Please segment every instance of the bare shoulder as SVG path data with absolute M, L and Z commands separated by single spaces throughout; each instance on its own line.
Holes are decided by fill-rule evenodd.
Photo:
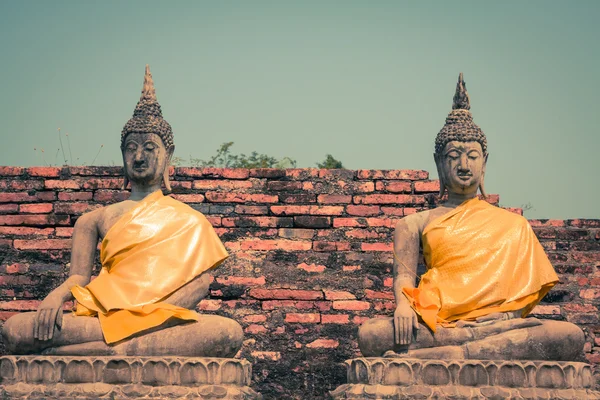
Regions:
M 399 220 L 395 227 L 395 232 L 399 234 L 400 233 L 412 233 L 416 232 L 420 235 L 426 225 L 430 215 L 431 210 L 427 210 L 416 213 L 408 215 L 403 218 Z

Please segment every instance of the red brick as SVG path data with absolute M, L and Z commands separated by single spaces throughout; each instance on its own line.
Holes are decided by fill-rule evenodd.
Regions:
M 39 180 L 0 180 L 0 189 L 5 190 L 34 190 L 43 189 L 44 185 L 43 181 Z
M 375 191 L 375 183 L 373 182 L 352 182 L 349 186 L 349 190 L 350 188 L 353 193 L 370 193 Z
M 364 195 L 354 196 L 354 202 L 357 204 L 418 204 L 424 204 L 425 200 L 424 196 L 420 195 L 402 195 L 380 194 L 373 194 L 369 195 Z
M 225 276 L 227 277 L 217 277 L 216 280 L 218 283 L 229 286 L 230 285 L 244 285 L 249 286 L 264 285 L 266 282 L 264 276 L 258 277 L 259 278 L 253 277 Z
M 56 230 L 56 236 L 61 237 L 71 237 L 73 232 L 73 228 L 65 228 L 57 227 Z
M 314 229 L 309 229 L 289 228 L 280 228 L 279 231 L 279 237 L 289 238 L 306 239 L 311 239 L 314 237 L 315 231 Z
M 382 212 L 387 216 L 403 216 L 412 214 L 416 212 L 416 208 L 396 207 L 387 207 L 383 206 L 385 207 L 381 207 Z
M 566 311 L 572 312 L 585 313 L 589 313 L 598 312 L 598 308 L 596 306 L 589 304 L 582 304 L 568 303 L 563 306 Z
M 331 226 L 331 218 L 322 216 L 294 216 L 294 226 L 301 228 L 327 228 Z
M 37 310 L 41 301 L 37 300 L 16 300 L 12 301 L 6 301 L 0 302 L 0 310 L 5 310 L 26 311 L 33 311 Z
M 333 301 L 333 309 L 338 310 L 350 310 L 357 311 L 366 310 L 370 309 L 371 305 L 369 302 L 356 300 L 342 300 L 338 301 Z
M 309 180 L 319 176 L 319 170 L 315 168 L 296 168 L 292 169 L 285 169 L 286 178 L 287 177 L 293 180 Z
M 31 168 L 27 168 L 27 172 L 30 176 L 51 177 L 59 177 L 61 170 L 61 168 L 57 167 L 29 167 Z
M 580 291 L 579 296 L 584 299 L 595 299 L 600 298 L 600 289 L 584 289 Z
M 206 199 L 211 202 L 219 202 L 242 203 L 250 202 L 259 203 L 278 203 L 278 196 L 259 194 L 229 193 L 215 192 L 210 192 L 210 191 L 206 193 Z
M 72 180 L 46 180 L 44 183 L 44 187 L 47 189 L 80 189 L 80 184 L 78 181 Z
M 384 252 L 393 251 L 393 244 L 391 243 L 362 243 L 360 248 L 364 251 L 382 251 Z
M 268 213 L 268 207 L 266 206 L 252 206 L 240 205 L 236 205 L 235 208 L 235 213 L 240 214 L 261 215 L 267 215 Z
M 241 242 L 241 250 L 273 250 L 280 249 L 278 250 L 297 251 L 304 251 L 312 249 L 312 242 L 296 241 L 281 239 L 278 240 L 246 240 Z
M 193 189 L 210 190 L 235 190 L 251 188 L 253 187 L 253 183 L 250 181 L 237 181 L 215 180 L 195 180 L 193 183 Z
M 378 239 L 389 238 L 389 234 L 381 233 L 375 231 L 364 229 L 350 229 L 352 230 L 345 231 L 344 234 L 346 237 L 354 239 Z
M 439 180 L 436 180 L 432 181 L 419 181 L 414 183 L 415 193 L 431 192 L 435 193 L 439 193 L 440 189 L 440 185 Z
M 101 205 L 84 202 L 67 203 L 57 202 L 54 206 L 54 210 L 56 214 L 80 215 L 99 208 L 101 207 Z
M 0 314 L 0 321 L 5 321 L 9 319 L 11 317 L 17 314 L 18 314 L 18 312 L 6 311 L 1 311 Z
M 323 299 L 323 293 L 320 291 L 308 290 L 286 289 L 251 289 L 249 293 L 250 296 L 257 299 L 292 300 L 316 300 Z
M 321 273 L 325 271 L 326 267 L 323 265 L 317 265 L 314 263 L 309 265 L 305 263 L 301 263 L 296 267 L 310 273 Z
M 13 226 L 22 225 L 32 225 L 37 226 L 42 225 L 69 225 L 70 221 L 70 217 L 66 215 L 59 215 L 46 214 L 42 215 L 0 215 L 0 225 L 9 225 Z
M 201 194 L 173 194 L 172 197 L 182 202 L 187 203 L 200 203 L 204 202 L 205 198 L 205 196 Z
M 172 188 L 176 190 L 179 189 L 191 189 L 192 187 L 192 182 L 190 181 L 171 181 L 170 183 Z
M 349 319 L 349 315 L 345 314 L 323 314 L 321 317 L 321 323 L 324 324 L 347 324 L 350 322 Z
M 267 183 L 267 190 L 280 191 L 289 191 L 300 190 L 302 187 L 302 182 L 296 181 L 271 181 Z
M 204 168 L 182 167 L 178 167 L 176 170 L 176 175 L 180 176 L 191 177 L 204 177 L 234 179 L 246 179 L 249 177 L 249 173 L 248 169 L 219 168 L 209 167 Z
M 123 168 L 119 166 L 73 166 L 69 168 L 71 175 L 88 176 L 123 176 Z
M 592 324 L 598 324 L 600 321 L 597 311 L 593 313 L 573 313 L 567 314 L 567 321 L 577 324 L 583 325 Z
M 279 361 L 281 358 L 281 354 L 280 352 L 270 351 L 253 351 L 249 354 L 256 359 L 265 360 L 275 361 Z
M 221 300 L 209 299 L 204 299 L 198 304 L 198 309 L 202 311 L 215 311 L 220 309 L 221 307 L 222 302 Z
M 5 203 L 18 202 L 16 203 L 25 202 L 29 202 L 36 201 L 39 199 L 35 195 L 31 195 L 26 192 L 18 192 L 8 193 L 0 193 L 0 202 Z
M 354 205 L 349 205 L 345 208 L 348 215 L 363 216 L 373 216 L 381 214 L 381 210 L 380 206 L 374 206 Z
M 303 314 L 295 313 L 288 313 L 285 318 L 285 322 L 292 323 L 319 323 L 320 321 L 320 314 L 312 313 Z
M 346 291 L 340 291 L 324 290 L 325 298 L 328 300 L 353 300 L 357 298 L 351 293 Z
M 52 212 L 53 208 L 53 204 L 51 203 L 39 203 L 35 204 L 21 204 L 19 207 L 19 211 L 22 213 L 28 213 L 39 214 L 48 213 Z
M 429 173 L 425 171 L 417 170 L 357 170 L 357 179 L 379 179 L 402 180 L 424 180 L 429 178 Z
M 393 300 L 395 299 L 394 294 L 391 292 L 382 292 L 374 291 L 369 289 L 365 289 L 365 297 L 368 299 L 376 299 Z
M 206 216 L 207 221 L 214 227 L 222 226 L 221 225 L 221 217 L 215 216 Z
M 91 178 L 84 181 L 82 185 L 84 189 L 121 189 L 123 184 L 123 179 L 117 178 Z
M 600 228 L 600 219 L 573 219 L 567 221 L 570 226 L 586 228 Z
M 360 325 L 371 318 L 367 317 L 359 316 L 354 316 L 352 320 L 353 323 L 357 325 Z
M 105 203 L 115 203 L 120 202 L 126 200 L 130 197 L 130 191 L 115 191 L 103 190 L 99 190 L 95 192 L 93 197 L 94 201 Z
M 24 168 L 20 167 L 4 166 L 0 166 L 0 176 L 15 176 L 22 175 L 24 171 Z
M 339 342 L 337 340 L 331 339 L 317 339 L 312 342 L 307 344 L 306 347 L 311 348 L 336 348 L 339 346 Z
M 533 219 L 528 221 L 532 227 L 564 227 L 565 225 L 565 221 L 561 220 L 548 220 L 544 219 L 540 220 Z
M 335 251 L 350 251 L 350 243 L 346 242 L 333 242 L 317 241 L 313 241 L 313 250 L 318 251 L 332 252 Z
M 322 206 L 302 205 L 300 206 L 271 206 L 270 209 L 273 214 L 278 215 L 342 215 L 344 210 L 344 206 Z
M 0 249 L 3 250 L 5 249 L 3 248 L 8 248 L 12 247 L 12 245 L 13 241 L 9 239 L 0 239 Z M 1 279 L 1 275 L 0 277 Z
M 56 200 L 56 196 L 55 192 L 51 191 L 40 191 L 42 192 L 37 192 L 35 195 L 36 199 L 40 201 L 52 201 Z
M 18 205 L 16 204 L 0 204 L 0 214 L 7 214 L 14 213 L 18 212 Z
M 267 318 L 266 317 L 265 315 L 259 314 L 254 314 L 252 315 L 247 315 L 243 317 L 242 321 L 246 323 L 252 323 L 265 322 Z
M 343 271 L 348 272 L 352 272 L 356 271 L 361 270 L 361 266 L 355 265 L 347 265 L 342 267 Z
M 0 235 L 28 236 L 33 235 L 48 236 L 54 233 L 54 228 L 40 228 L 18 227 L 0 227 Z
M 282 203 L 294 204 L 303 203 L 316 203 L 316 194 L 301 193 L 303 194 L 280 194 L 279 197 Z
M 324 194 L 320 194 L 322 195 L 318 195 L 317 200 L 318 203 L 329 204 L 348 204 L 352 202 L 352 196 L 350 195 L 346 195 Z
M 285 177 L 285 169 L 267 168 L 257 168 L 255 169 L 250 169 L 250 177 L 265 178 L 276 179 L 280 178 Z
M 394 228 L 398 220 L 396 219 L 370 218 L 334 218 L 333 223 L 333 228 L 344 227 L 381 227 Z
M 382 312 L 380 311 L 387 312 L 394 311 L 396 308 L 395 302 L 393 301 L 377 301 L 373 303 L 373 308 L 377 311 Z
M 53 249 L 71 249 L 71 239 L 43 239 L 41 240 L 14 240 L 14 247 L 21 250 L 34 249 L 38 250 Z
M 291 218 L 280 217 L 250 216 L 252 217 L 247 216 L 243 217 L 227 217 L 222 219 L 223 226 L 230 227 L 289 227 L 293 226 L 293 219 Z
M 319 169 L 319 177 L 329 179 L 342 179 L 348 181 L 354 180 L 356 173 L 355 171 L 346 169 Z
M 93 194 L 92 192 L 59 192 L 58 195 L 58 199 L 61 201 L 87 201 L 92 200 Z
M 589 263 L 600 262 L 600 251 L 592 251 L 588 252 L 572 252 L 571 255 L 573 259 L 579 263 Z
M 267 329 L 262 325 L 255 324 L 251 324 L 245 329 L 244 330 L 245 333 L 253 334 L 257 334 L 266 333 L 267 331 Z
M 411 182 L 401 181 L 393 181 L 391 182 L 387 181 L 377 181 L 375 186 L 376 190 L 381 191 L 385 191 L 393 193 L 411 193 L 412 189 Z

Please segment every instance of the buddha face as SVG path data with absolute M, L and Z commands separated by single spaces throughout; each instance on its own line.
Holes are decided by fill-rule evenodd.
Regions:
M 450 193 L 465 195 L 471 195 L 476 194 L 484 175 L 487 156 L 483 154 L 482 148 L 480 143 L 475 141 L 468 142 L 450 141 L 444 148 L 441 154 L 435 156 L 438 172 L 445 186 Z
M 161 139 L 157 134 L 151 133 L 130 133 L 126 138 L 125 144 L 123 152 L 123 157 L 126 175 L 132 183 L 151 185 L 160 184 L 165 170 L 172 154 L 172 150 L 167 151 Z

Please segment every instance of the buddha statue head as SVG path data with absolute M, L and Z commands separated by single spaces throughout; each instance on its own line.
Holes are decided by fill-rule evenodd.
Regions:
M 450 193 L 465 195 L 476 195 L 478 188 L 485 198 L 484 183 L 485 168 L 488 156 L 487 147 L 487 140 L 482 130 L 474 123 L 470 111 L 470 103 L 462 73 L 460 73 L 453 101 L 452 111 L 448 115 L 444 126 L 438 134 L 435 141 L 435 150 L 434 157 L 440 181 L 440 197 L 444 196 L 446 189 Z
M 161 108 L 157 100 L 151 73 L 148 64 L 146 66 L 143 89 L 141 97 L 135 109 L 132 117 L 124 126 L 121 136 L 121 147 L 124 165 L 124 190 L 130 182 L 146 186 L 159 184 L 163 181 L 167 190 L 171 190 L 169 179 L 168 167 L 174 151 L 173 134 L 170 124 L 163 119 Z

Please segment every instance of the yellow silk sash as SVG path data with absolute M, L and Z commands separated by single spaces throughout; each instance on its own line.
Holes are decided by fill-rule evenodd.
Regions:
M 525 218 L 475 198 L 463 203 L 453 210 L 429 223 L 423 231 L 423 254 L 428 270 L 422 277 L 417 288 L 402 288 L 414 309 L 434 332 L 436 323 L 444 324 L 452 321 L 472 319 L 492 313 L 522 310 L 524 318 L 558 281 L 558 277 L 529 224 Z
M 98 276 L 85 287 L 77 286 L 71 290 L 78 303 L 76 315 L 98 315 L 106 343 L 113 343 L 145 330 L 158 326 L 173 317 L 185 320 L 198 320 L 198 315 L 193 311 L 161 301 L 205 271 L 215 268 L 228 257 L 226 250 L 213 228 L 204 216 L 187 205 L 163 194 L 159 189 L 142 200 L 131 210 L 126 213 L 110 228 L 101 244 L 100 256 L 102 268 Z

